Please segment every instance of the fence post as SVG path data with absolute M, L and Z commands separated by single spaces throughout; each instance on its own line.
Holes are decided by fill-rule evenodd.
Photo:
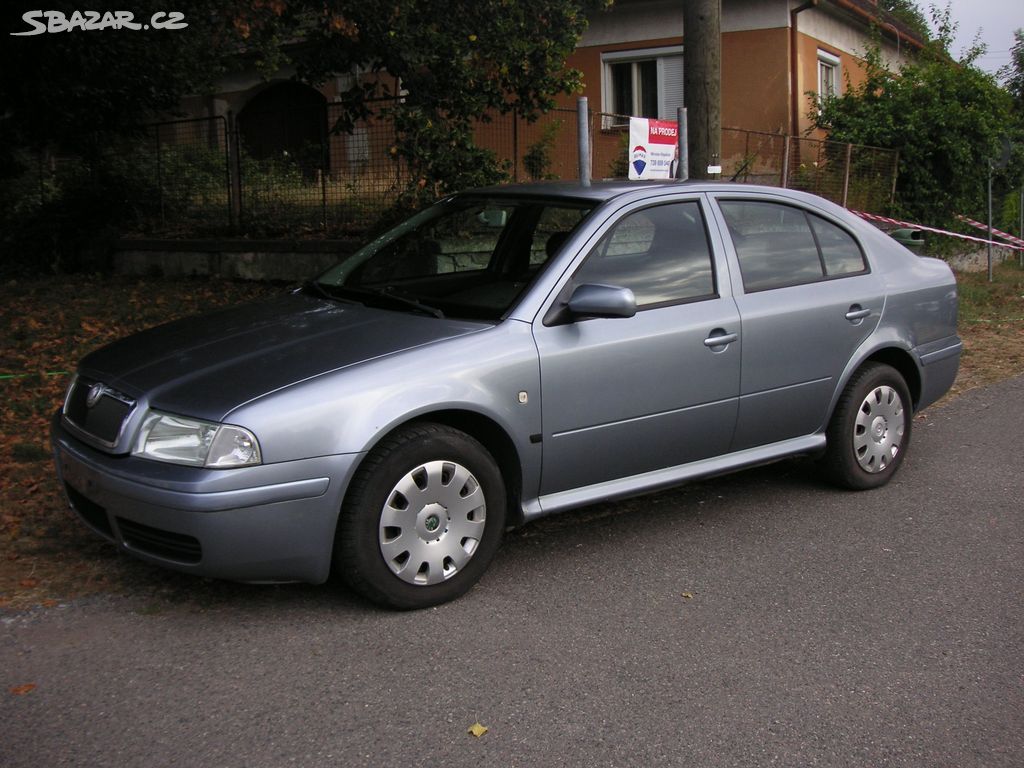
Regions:
M 234 228 L 236 223 L 234 219 L 234 209 L 232 189 L 231 156 L 230 143 L 227 120 L 222 116 L 217 116 L 216 120 L 220 121 L 223 137 L 223 143 L 225 163 L 225 185 L 227 204 L 228 224 L 229 228 Z
M 586 96 L 580 96 L 578 100 L 577 110 L 579 165 L 579 179 L 582 186 L 590 186 L 591 178 L 590 155 L 589 117 L 588 100 Z
M 165 210 L 162 177 L 162 169 L 160 145 L 160 124 L 156 124 L 154 133 L 155 137 L 157 179 L 161 225 L 166 226 L 165 215 Z
M 327 106 L 323 106 L 323 112 L 320 123 L 321 129 L 320 133 L 321 145 L 320 170 L 322 205 L 322 216 L 321 229 L 326 231 L 327 227 L 327 175 L 329 166 L 330 152 L 330 135 L 327 129 L 327 123 L 328 119 Z
M 519 147 L 518 124 L 519 118 L 517 110 L 513 110 L 512 114 L 513 132 L 513 182 L 519 182 Z
M 682 107 L 677 107 L 677 135 L 678 159 L 676 177 L 679 180 L 688 180 L 689 176 L 688 127 L 688 113 L 686 108 Z
M 785 134 L 783 144 L 783 153 L 781 174 L 780 181 L 780 186 L 784 189 L 788 187 L 789 166 L 790 146 L 790 136 Z
M 229 164 L 229 198 L 232 209 L 232 224 L 240 228 L 242 223 L 242 191 L 241 168 L 241 153 L 239 145 L 239 134 L 236 116 L 233 110 L 228 110 L 227 125 Z
M 847 143 L 846 150 L 844 176 L 842 196 L 842 206 L 847 208 L 848 194 L 850 177 L 852 148 L 852 143 Z
M 899 150 L 896 150 L 893 169 L 892 183 L 890 197 L 890 210 L 891 212 L 894 206 L 896 188 L 898 176 L 899 160 L 900 155 Z

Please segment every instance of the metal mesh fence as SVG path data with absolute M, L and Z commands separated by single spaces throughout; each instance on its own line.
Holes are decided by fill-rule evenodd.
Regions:
M 356 122 L 347 133 L 333 131 L 342 115 L 342 104 L 327 104 L 320 108 L 245 114 L 238 118 L 232 138 L 236 143 L 236 177 L 234 193 L 238 200 L 238 220 L 246 232 L 264 236 L 299 235 L 324 232 L 335 235 L 363 229 L 393 201 L 408 179 L 393 151 L 396 135 L 386 113 L 388 102 L 371 104 L 370 115 Z
M 866 146 L 734 129 L 722 129 L 723 178 L 741 182 L 775 185 L 814 193 L 846 207 L 869 211 L 882 211 L 889 208 L 893 198 L 898 162 L 898 151 Z
M 190 236 L 227 230 L 231 224 L 230 171 L 226 119 L 216 117 L 165 122 L 144 127 L 135 138 L 118 145 L 100 148 L 89 162 L 90 181 L 104 194 L 117 194 L 123 207 L 123 227 L 136 234 L 171 236 Z
M 787 137 L 783 135 L 732 129 L 723 129 L 722 134 L 722 178 L 736 182 L 784 186 L 785 182 L 784 168 Z
M 629 129 L 629 116 L 598 112 L 592 114 L 590 120 L 591 142 L 591 174 L 594 179 L 624 179 L 628 177 Z
M 335 237 L 361 233 L 374 224 L 409 185 L 409 173 L 397 154 L 395 128 L 389 114 L 390 101 L 371 103 L 369 114 L 343 131 L 335 131 L 344 106 L 331 103 L 312 109 L 240 114 L 232 123 L 221 117 L 173 121 L 151 125 L 123 145 L 106 147 L 90 159 L 29 158 L 20 185 L 19 205 L 42 206 L 69 182 L 92 184 L 105 195 L 115 194 L 127 207 L 121 225 L 128 234 L 167 237 L 243 234 L 253 237 Z M 892 200 L 898 155 L 895 151 L 736 129 L 722 130 L 722 179 L 803 189 L 859 210 L 885 212 Z M 561 108 L 528 120 L 513 114 L 494 114 L 476 124 L 474 139 L 477 146 L 491 152 L 509 182 L 579 178 L 577 111 Z M 590 113 L 591 174 L 594 179 L 627 177 L 628 115 Z

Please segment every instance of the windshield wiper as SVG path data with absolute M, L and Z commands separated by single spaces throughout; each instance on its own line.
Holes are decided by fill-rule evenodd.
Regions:
M 408 306 L 435 317 L 441 319 L 445 317 L 443 311 L 435 307 L 431 306 L 411 297 L 401 295 L 395 292 L 394 288 L 389 285 L 384 288 L 371 291 L 374 295 L 384 297 L 395 302 Z
M 362 304 L 369 302 L 385 303 L 405 309 L 409 308 L 436 318 L 445 318 L 444 313 L 439 309 L 423 303 L 415 299 L 397 294 L 389 287 L 378 289 L 359 288 L 347 286 L 326 285 L 311 280 L 302 287 L 324 298 L 337 301 L 351 301 Z
M 330 286 L 331 290 L 323 284 L 314 280 L 308 280 L 302 284 L 301 290 L 330 301 L 341 301 L 358 304 L 363 303 L 353 298 L 336 295 L 334 286 Z

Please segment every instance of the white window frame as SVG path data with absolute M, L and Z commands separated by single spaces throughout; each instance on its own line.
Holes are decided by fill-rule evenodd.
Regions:
M 683 45 L 601 53 L 602 75 L 602 112 L 609 113 L 602 120 L 602 129 L 628 127 L 628 123 L 610 116 L 614 111 L 614 91 L 612 81 L 612 64 L 637 63 L 653 60 L 657 61 L 657 95 L 659 106 L 664 99 L 664 61 L 666 57 L 683 55 Z M 633 67 L 633 114 L 639 113 L 639 104 L 640 92 L 638 80 L 638 69 Z
M 825 50 L 817 49 L 817 91 L 819 99 L 819 103 L 827 97 L 841 95 L 841 61 L 840 57 Z M 823 72 L 827 69 L 832 71 L 832 88 L 828 89 L 823 78 Z

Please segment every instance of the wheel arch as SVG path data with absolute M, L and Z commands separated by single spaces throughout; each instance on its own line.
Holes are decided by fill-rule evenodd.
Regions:
M 920 372 L 911 353 L 900 348 L 894 347 L 887 347 L 875 351 L 858 365 L 856 370 L 860 370 L 866 363 L 876 362 L 888 365 L 896 370 L 903 378 L 909 390 L 915 411 L 921 398 L 922 388 L 922 380 Z
M 497 463 L 506 485 L 507 525 L 517 526 L 523 523 L 522 500 L 522 462 L 512 438 L 500 424 L 484 414 L 464 409 L 454 408 L 421 413 L 393 425 L 389 430 L 378 435 L 363 457 L 359 465 L 371 453 L 374 447 L 389 436 L 413 424 L 422 423 L 442 424 L 463 432 L 480 442 Z
M 889 366 L 896 370 L 904 380 L 910 393 L 913 411 L 916 412 L 922 396 L 923 386 L 922 375 L 912 352 L 890 340 L 885 345 L 874 349 L 860 357 L 855 364 L 850 362 L 834 392 L 822 429 L 826 430 L 834 415 L 842 394 L 850 382 L 864 366 L 870 363 L 881 363 Z

